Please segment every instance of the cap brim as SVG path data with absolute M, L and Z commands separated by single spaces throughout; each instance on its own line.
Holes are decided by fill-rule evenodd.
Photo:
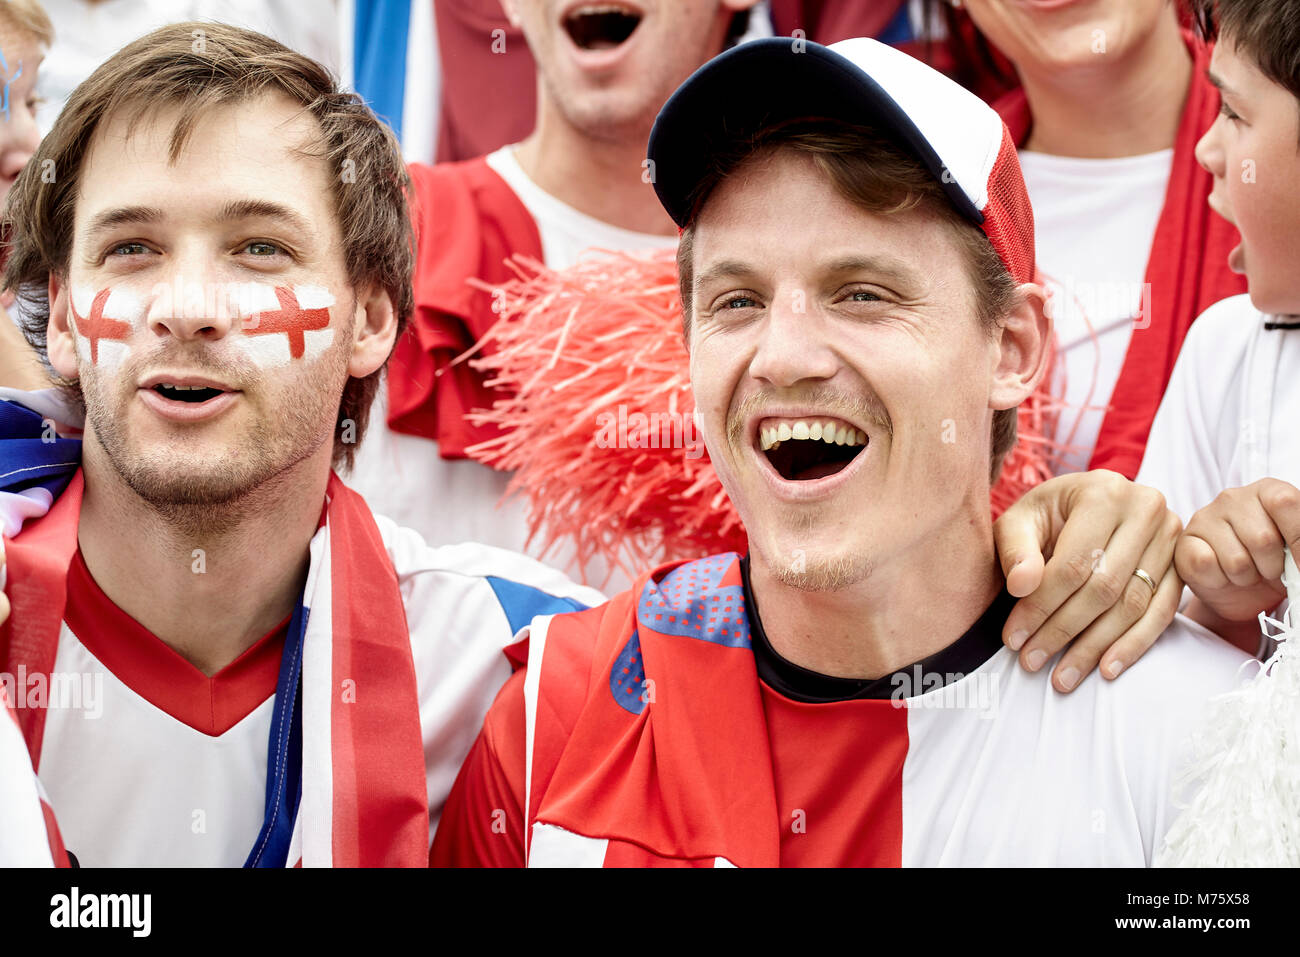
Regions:
M 696 187 L 710 171 L 712 153 L 724 145 L 746 139 L 768 126 L 785 120 L 816 117 L 873 125 L 891 134 L 931 172 L 961 214 L 979 226 L 985 218 L 950 175 L 945 175 L 945 166 L 929 142 L 903 110 L 877 82 L 844 56 L 811 41 L 777 37 L 750 41 L 721 54 L 699 68 L 664 104 L 651 131 L 647 152 L 657 196 L 675 223 L 684 229 L 692 212 L 690 207 Z

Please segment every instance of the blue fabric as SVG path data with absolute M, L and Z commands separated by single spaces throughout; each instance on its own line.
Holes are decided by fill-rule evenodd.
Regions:
M 731 647 L 752 648 L 748 614 L 745 607 L 743 585 L 721 585 L 727 573 L 740 557 L 734 553 L 721 553 L 675 567 L 660 582 L 648 581 L 643 588 L 637 608 L 637 624 L 659 634 L 693 638 Z
M 374 112 L 390 126 L 401 141 L 408 34 L 411 0 L 355 0 L 354 35 L 354 87 Z
M 620 653 L 611 669 L 610 680 L 610 689 L 615 701 L 618 705 L 634 715 L 639 715 L 645 708 L 647 703 L 643 695 L 646 678 L 639 640 L 639 631 L 634 627 L 632 635 Z
M 892 20 L 876 38 L 880 42 L 891 45 L 897 45 L 913 41 L 917 39 L 912 27 L 909 11 L 910 4 L 903 3 Z
M 42 416 L 15 402 L 0 400 L 0 491 L 15 492 L 41 486 L 57 498 L 68 485 L 80 464 L 82 440 L 58 437 Z
M 492 588 L 514 634 L 531 622 L 535 616 L 558 614 L 585 610 L 587 606 L 575 599 L 555 596 L 536 588 L 506 579 L 488 576 L 487 580 Z
M 301 679 L 303 645 L 309 610 L 300 603 L 290 622 L 280 667 L 268 744 L 268 760 L 264 824 L 244 866 L 250 868 L 282 868 L 286 866 L 292 835 L 301 797 L 302 783 L 302 724 Z

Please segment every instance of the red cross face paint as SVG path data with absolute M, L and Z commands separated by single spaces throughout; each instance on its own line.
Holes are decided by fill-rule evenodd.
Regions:
M 71 308 L 79 358 L 104 371 L 113 371 L 126 359 L 133 330 L 143 324 L 146 315 L 230 321 L 228 345 L 247 355 L 260 369 L 280 368 L 296 360 L 313 361 L 329 348 L 335 337 L 330 325 L 330 308 L 337 300 L 325 287 L 318 285 L 273 286 L 265 283 L 187 284 L 180 281 L 157 285 L 146 298 L 126 284 L 97 290 L 87 286 L 73 286 Z
M 145 308 L 142 298 L 128 287 L 112 287 L 96 290 L 88 286 L 73 286 L 70 304 L 72 322 L 76 333 L 76 346 L 81 361 L 108 370 L 114 369 L 122 363 L 129 349 L 128 341 L 134 329 L 144 316 Z
M 274 368 L 299 360 L 315 360 L 333 343 L 334 331 L 330 327 L 330 308 L 335 302 L 333 295 L 322 286 L 303 284 L 289 287 L 249 284 L 241 292 L 241 312 L 247 317 L 242 321 L 238 346 L 262 368 Z

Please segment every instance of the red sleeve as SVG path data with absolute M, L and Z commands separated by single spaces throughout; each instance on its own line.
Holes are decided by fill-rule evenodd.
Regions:
M 414 311 L 410 325 L 395 346 L 388 373 L 388 424 L 392 430 L 438 440 L 443 458 L 463 458 L 467 446 L 498 436 L 495 426 L 474 426 L 464 418 L 470 411 L 489 408 L 503 394 L 487 386 L 484 375 L 466 362 L 452 363 L 484 335 L 497 319 L 491 292 L 471 279 L 494 287 L 516 277 L 505 261 L 515 254 L 541 259 L 541 243 L 535 222 L 513 191 L 488 165 L 484 158 L 432 167 L 413 162 L 408 167 L 412 183 L 410 212 L 415 236 Z
M 484 727 L 464 763 L 443 810 L 430 853 L 430 867 L 524 867 L 524 803 L 526 747 L 523 685 L 525 670 L 521 669 L 510 678 L 498 695 L 485 720 Z

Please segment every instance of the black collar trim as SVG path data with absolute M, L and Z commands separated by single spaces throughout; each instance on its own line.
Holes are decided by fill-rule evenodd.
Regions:
M 812 671 L 787 660 L 775 651 L 766 635 L 751 586 L 749 560 L 747 554 L 741 561 L 745 607 L 749 619 L 753 651 L 759 678 L 775 691 L 792 700 L 809 703 L 825 703 L 861 699 L 885 699 L 916 696 L 955 682 L 979 668 L 1003 647 L 1002 630 L 1016 600 L 1004 588 L 975 623 L 955 642 L 920 661 L 876 679 L 859 679 L 831 676 Z

